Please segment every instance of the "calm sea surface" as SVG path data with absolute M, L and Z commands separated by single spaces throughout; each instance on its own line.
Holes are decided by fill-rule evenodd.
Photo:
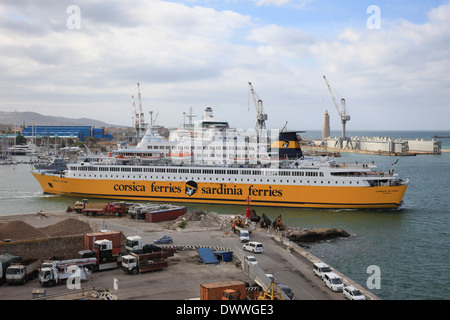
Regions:
M 450 259 L 450 210 L 449 206 L 450 192 L 450 154 L 397 157 L 343 153 L 338 161 L 349 162 L 375 161 L 379 169 L 390 169 L 393 162 L 398 159 L 395 169 L 403 178 L 410 177 L 411 181 L 404 198 L 404 206 L 398 210 L 341 210 L 256 208 L 258 215 L 264 213 L 273 220 L 281 212 L 284 225 L 310 228 L 329 227 L 341 228 L 350 233 L 352 237 L 312 244 L 309 249 L 312 254 L 318 257 L 366 288 L 376 283 L 373 279 L 373 271 L 368 270 L 368 266 L 378 266 L 380 273 L 380 287 L 368 290 L 383 299 L 421 299 L 450 299 L 449 277 L 448 266 Z M 16 165 L 0 165 L 0 215 L 31 213 L 41 210 L 46 211 L 64 210 L 78 199 L 60 196 L 44 195 L 39 185 L 29 172 L 32 166 L 26 163 Z M 426 132 L 419 131 L 391 132 L 350 132 L 351 136 L 384 136 L 404 138 L 431 138 L 436 134 L 442 136 L 450 136 L 450 131 Z M 227 206 L 188 205 L 188 210 L 198 209 L 227 214 L 236 214 L 245 212 L 245 207 Z M 302 134 L 303 138 L 320 138 L 322 132 L 313 131 Z M 442 149 L 450 149 L 450 139 L 442 138 Z

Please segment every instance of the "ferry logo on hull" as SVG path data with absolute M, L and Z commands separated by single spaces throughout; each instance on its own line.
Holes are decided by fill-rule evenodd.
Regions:
M 197 184 L 196 182 L 191 180 L 192 181 L 188 181 L 185 186 L 185 195 L 186 193 L 189 197 L 190 196 L 194 195 L 197 191 Z

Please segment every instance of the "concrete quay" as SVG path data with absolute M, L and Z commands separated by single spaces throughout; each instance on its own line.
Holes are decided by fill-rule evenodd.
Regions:
M 168 268 L 162 271 L 136 275 L 127 274 L 120 269 L 102 271 L 94 273 L 90 280 L 81 283 L 82 290 L 89 290 L 93 288 L 106 288 L 121 300 L 175 300 L 198 299 L 200 295 L 200 284 L 232 280 L 238 280 L 250 283 L 261 283 L 260 272 L 273 274 L 280 283 L 288 284 L 295 295 L 295 300 L 346 300 L 342 293 L 332 292 L 313 272 L 313 262 L 321 261 L 299 246 L 283 238 L 277 233 L 271 233 L 258 228 L 253 231 L 252 240 L 262 242 L 264 246 L 264 253 L 254 254 L 244 251 L 237 235 L 233 234 L 227 225 L 206 228 L 194 227 L 182 229 L 169 229 L 170 222 L 148 223 L 131 219 L 127 217 L 86 217 L 76 213 L 56 212 L 46 212 L 47 218 L 39 218 L 34 214 L 7 216 L 0 216 L 0 223 L 19 219 L 35 227 L 44 227 L 74 217 L 87 221 L 95 231 L 105 229 L 123 232 L 125 236 L 140 235 L 146 243 L 153 243 L 153 240 L 163 235 L 170 235 L 174 241 L 173 245 L 180 249 L 168 261 Z M 21 286 L 0 285 L 0 300 L 27 300 L 32 298 L 32 289 L 41 287 L 36 278 Z M 224 249 L 233 251 L 234 261 L 212 265 L 200 263 L 196 248 L 205 246 L 220 250 Z M 72 293 L 65 284 L 45 289 L 48 297 Z M 244 255 L 251 255 L 255 256 L 261 269 L 257 272 L 242 262 Z M 336 271 L 343 279 L 346 285 L 352 285 L 358 288 L 371 300 L 379 300 L 376 296 Z M 118 291 L 113 290 L 115 279 L 118 286 Z

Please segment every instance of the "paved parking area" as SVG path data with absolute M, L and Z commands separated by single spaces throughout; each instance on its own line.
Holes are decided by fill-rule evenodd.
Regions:
M 143 300 L 175 300 L 194 299 L 200 297 L 200 284 L 205 283 L 230 280 L 239 280 L 250 283 L 254 282 L 243 270 L 239 265 L 239 261 L 235 258 L 233 262 L 221 263 L 217 265 L 208 265 L 198 262 L 199 258 L 196 249 L 178 251 L 174 256 L 168 259 L 168 268 L 162 271 L 136 275 L 127 274 L 120 269 L 102 271 L 94 273 L 90 281 L 84 282 L 80 285 L 85 290 L 93 288 L 107 288 L 113 292 L 115 278 L 119 289 L 116 293 L 120 300 L 138 299 Z M 331 292 L 318 277 L 314 276 L 311 262 L 293 250 L 288 251 L 283 244 L 267 236 L 266 232 L 254 231 L 252 240 L 262 242 L 264 246 L 264 252 L 259 254 L 252 254 L 256 257 L 261 268 L 267 273 L 273 274 L 278 281 L 289 285 L 297 300 L 344 300 L 343 294 Z M 163 223 L 147 223 L 125 217 L 112 219 L 90 218 L 103 229 L 122 231 L 126 236 L 140 235 L 146 243 L 152 243 L 154 239 L 166 234 L 172 236 L 174 240 L 174 245 L 219 247 L 228 248 L 234 251 L 242 249 L 238 236 L 223 230 L 218 230 L 183 232 L 167 229 Z M 31 299 L 32 288 L 41 288 L 36 278 L 22 286 L 8 286 L 4 284 L 0 286 L 0 300 Z M 60 285 L 47 289 L 47 296 L 70 292 L 66 285 Z M 50 221 L 35 220 L 40 223 L 50 223 Z

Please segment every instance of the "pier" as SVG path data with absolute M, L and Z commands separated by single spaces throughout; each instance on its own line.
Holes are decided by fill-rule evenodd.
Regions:
M 436 141 L 423 140 L 422 143 L 427 147 L 416 147 L 413 149 L 409 149 L 408 144 L 402 143 L 404 144 L 401 148 L 397 148 L 393 145 L 388 146 L 383 143 L 383 145 L 375 144 L 371 146 L 364 145 L 364 146 L 358 143 L 354 143 L 344 148 L 336 148 L 333 143 L 328 143 L 324 145 L 318 140 L 304 140 L 301 146 L 302 150 L 305 150 L 305 154 L 308 154 L 308 151 L 316 153 L 320 153 L 321 152 L 331 154 L 329 155 L 344 153 L 354 153 L 375 155 L 396 156 L 412 156 L 429 154 L 430 155 L 438 155 L 442 153 L 449 153 L 450 151 L 441 148 L 440 140 L 436 146 Z M 417 140 L 412 140 L 410 141 L 414 142 Z

